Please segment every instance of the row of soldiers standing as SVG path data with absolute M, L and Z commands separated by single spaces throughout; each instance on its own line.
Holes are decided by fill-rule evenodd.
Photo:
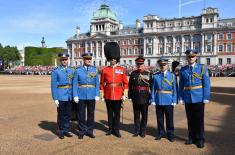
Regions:
M 144 69 L 144 57 L 139 57 L 135 60 L 137 69 L 131 73 L 128 85 L 128 79 L 124 68 L 118 65 L 120 58 L 120 49 L 118 44 L 114 42 L 107 42 L 104 48 L 106 58 L 111 64 L 104 68 L 99 79 L 97 68 L 91 65 L 92 53 L 88 52 L 83 54 L 84 65 L 79 67 L 74 70 L 68 66 L 68 59 L 69 55 L 63 53 L 59 55 L 62 64 L 56 68 L 52 73 L 51 83 L 52 97 L 58 108 L 58 134 L 62 140 L 64 136 L 71 137 L 73 135 L 69 132 L 71 115 L 71 101 L 74 100 L 77 104 L 78 130 L 78 138 L 83 139 L 84 135 L 95 138 L 93 131 L 94 125 L 95 104 L 99 99 L 105 100 L 108 117 L 108 130 L 105 135 L 114 135 L 119 138 L 121 137 L 120 130 L 120 113 L 122 104 L 127 98 L 131 99 L 133 105 L 135 130 L 134 137 L 140 136 L 144 138 L 146 135 L 146 130 L 148 115 L 148 107 L 150 104 L 155 105 L 157 118 L 158 132 L 156 136 L 156 140 L 166 137 L 169 141 L 173 142 L 175 138 L 174 133 L 174 125 L 173 118 L 174 106 L 178 103 L 185 104 L 186 113 L 188 125 L 188 138 L 185 144 L 196 144 L 198 148 L 204 148 L 204 105 L 209 102 L 210 94 L 210 81 L 207 69 L 204 65 L 196 63 L 196 59 L 197 51 L 188 49 L 185 53 L 189 64 L 180 69 L 180 75 L 179 86 L 175 74 L 167 70 L 168 61 L 165 57 L 161 57 L 158 61 L 160 72 L 152 73 Z M 164 118 L 166 118 L 166 131 L 164 125 Z

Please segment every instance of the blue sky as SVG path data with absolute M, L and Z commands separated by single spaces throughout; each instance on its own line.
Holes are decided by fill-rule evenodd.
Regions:
M 25 46 L 40 46 L 42 36 L 44 36 L 48 47 L 66 47 L 65 41 L 70 37 L 74 35 L 76 26 L 80 26 L 81 32 L 85 32 L 89 31 L 90 20 L 93 12 L 97 10 L 104 0 L 4 0 L 0 0 L 0 43 L 5 46 L 6 45 L 16 46 L 21 49 Z M 119 20 L 123 22 L 124 25 L 134 24 L 136 19 L 143 20 L 143 16 L 150 14 L 158 15 L 163 18 L 171 18 L 178 17 L 179 0 L 108 0 L 105 1 L 116 14 Z M 182 0 L 182 16 L 197 16 L 201 14 L 201 11 L 204 6 L 209 7 L 218 7 L 220 14 L 220 18 L 235 18 L 235 0 Z

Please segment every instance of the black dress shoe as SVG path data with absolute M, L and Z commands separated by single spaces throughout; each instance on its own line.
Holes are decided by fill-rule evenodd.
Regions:
M 186 146 L 187 145 L 189 145 L 193 144 L 193 140 L 191 139 L 189 139 L 185 141 Z
M 140 137 L 144 138 L 146 135 L 147 134 L 141 133 L 140 132 Z
M 167 138 L 170 142 L 174 142 L 175 140 L 175 138 L 173 137 L 169 137 Z
M 121 134 L 118 132 L 115 132 L 112 134 L 118 138 L 121 138 Z
M 110 136 L 112 134 L 112 130 L 108 130 L 106 133 L 106 136 Z
M 155 140 L 159 140 L 164 137 L 161 135 L 157 136 L 155 139 Z
M 78 135 L 78 139 L 83 139 L 84 135 Z
M 64 139 L 64 135 L 59 135 L 60 140 L 61 139 Z
M 197 147 L 200 148 L 204 148 L 204 142 L 200 141 L 199 140 L 196 144 Z
M 95 138 L 94 134 L 86 134 L 87 136 L 91 138 Z
M 133 134 L 133 137 L 136 137 L 140 134 L 137 132 Z
M 72 137 L 73 135 L 71 133 L 67 132 L 65 134 L 64 132 L 64 136 L 68 137 Z

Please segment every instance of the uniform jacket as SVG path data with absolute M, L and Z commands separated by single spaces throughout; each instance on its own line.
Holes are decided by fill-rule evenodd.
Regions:
M 66 67 L 58 66 L 52 71 L 51 78 L 51 91 L 53 100 L 66 101 L 72 100 L 72 86 L 73 74 L 74 72 L 72 68 L 70 67 Z
M 95 66 L 89 66 L 88 69 L 84 66 L 80 66 L 75 70 L 73 84 L 73 96 L 75 97 L 79 97 L 79 99 L 84 100 L 94 100 L 95 98 L 95 96 L 100 96 L 100 90 L 99 75 Z
M 149 103 L 150 91 L 150 83 L 151 73 L 149 71 L 145 70 L 142 71 L 136 70 L 132 72 L 129 79 L 129 87 L 128 98 L 132 99 L 133 103 L 142 104 L 147 104 Z
M 151 102 L 155 102 L 156 105 L 170 105 L 173 103 L 177 103 L 177 83 L 175 74 L 172 73 L 168 71 L 167 70 L 165 76 L 164 73 L 160 72 L 158 72 L 155 74 L 153 76 L 151 84 Z
M 123 96 L 123 92 L 126 88 L 126 92 L 128 88 L 128 82 L 125 69 L 124 68 L 120 66 L 116 66 L 112 67 L 113 66 L 109 66 L 107 67 L 106 67 L 102 70 L 100 84 L 100 90 L 103 90 L 104 92 L 104 98 L 110 100 L 121 100 L 122 94 Z
M 189 65 L 184 66 L 180 71 L 179 91 L 179 100 L 183 100 L 186 103 L 194 103 L 203 102 L 203 100 L 209 100 L 210 98 L 210 79 L 208 73 L 208 71 L 205 65 L 203 65 L 195 63 L 194 68 L 193 66 L 192 72 Z M 195 87 L 195 86 L 200 87 L 200 86 L 203 88 L 199 88 L 190 90 L 186 90 L 186 87 Z

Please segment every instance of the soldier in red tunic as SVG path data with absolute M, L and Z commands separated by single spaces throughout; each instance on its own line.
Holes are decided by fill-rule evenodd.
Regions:
M 126 100 L 128 92 L 128 82 L 125 69 L 117 64 L 120 60 L 120 50 L 119 45 L 115 42 L 109 42 L 105 44 L 104 49 L 105 54 L 107 61 L 111 62 L 110 63 L 110 66 L 105 67 L 102 71 L 101 75 L 100 86 L 101 94 L 101 98 L 104 98 L 105 100 L 108 116 L 108 126 L 109 128 L 106 134 L 106 135 L 110 135 L 112 134 L 119 138 L 121 137 L 121 135 L 119 131 L 120 127 L 120 115 L 121 105 L 123 100 Z

